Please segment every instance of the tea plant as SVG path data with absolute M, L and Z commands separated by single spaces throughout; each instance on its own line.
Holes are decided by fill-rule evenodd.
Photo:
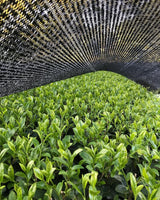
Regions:
M 119 200 L 123 199 L 134 200 L 160 200 L 160 155 L 159 151 L 160 147 L 160 99 L 156 95 L 137 84 L 117 74 L 106 72 L 97 72 L 76 77 L 12 95 L 6 97 L 0 98 L 0 199 L 7 200 L 49 200 L 53 199 L 58 200 L 113 200 Z

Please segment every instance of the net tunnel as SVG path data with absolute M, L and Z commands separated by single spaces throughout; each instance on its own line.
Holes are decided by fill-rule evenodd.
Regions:
M 118 73 L 147 87 L 154 89 L 160 89 L 160 0 L 1 0 L 0 5 L 0 97 L 50 83 L 82 74 L 101 70 L 105 70 Z

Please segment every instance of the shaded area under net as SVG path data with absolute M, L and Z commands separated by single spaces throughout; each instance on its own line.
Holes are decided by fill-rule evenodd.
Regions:
M 71 77 L 90 72 L 100 70 L 106 70 L 115 72 L 123 75 L 141 84 L 154 89 L 160 88 L 160 1 L 150 0 L 18 0 L 2 0 L 0 3 L 0 61 L 0 96 L 2 96 L 21 91 Z

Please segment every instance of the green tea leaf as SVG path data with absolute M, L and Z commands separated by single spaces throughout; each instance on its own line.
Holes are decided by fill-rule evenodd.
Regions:
M 4 174 L 4 164 L 2 163 L 0 163 L 0 185 L 2 183 Z
M 27 171 L 30 171 L 34 164 L 34 161 L 32 160 L 28 163 L 27 167 Z
M 89 199 L 96 200 L 100 199 L 98 197 L 98 193 L 99 195 L 100 191 L 98 191 L 95 187 L 91 186 L 89 188 Z
M 10 141 L 7 142 L 10 149 L 15 153 L 16 152 L 15 145 Z
M 48 182 L 52 179 L 54 178 L 53 174 L 56 169 L 57 168 L 51 168 L 50 172 L 49 170 L 48 172 L 47 179 L 46 177 L 46 182 Z
M 44 153 L 43 152 L 42 157 L 51 158 L 51 154 L 49 153 Z
M 26 167 L 21 163 L 19 163 L 20 166 L 23 171 L 26 172 Z
M 155 198 L 156 197 L 158 199 L 160 199 L 160 188 L 158 188 L 156 194 Z
M 6 187 L 4 186 L 0 186 L 0 193 L 1 191 L 2 190 Z
M 76 150 L 75 150 L 73 154 L 72 155 L 73 160 L 79 153 L 83 151 L 84 150 L 80 148 Z
M 9 149 L 10 148 L 4 148 L 0 153 L 0 160 L 2 160 L 2 159 L 6 153 Z
M 135 195 L 137 195 L 136 191 L 137 185 L 135 176 L 131 173 L 130 172 L 130 177 L 131 187 L 134 194 Z
M 90 154 L 84 151 L 80 153 L 80 155 L 84 160 L 86 163 L 91 164 L 93 163 L 93 159 L 91 155 L 90 157 Z
M 84 167 L 80 165 L 74 165 L 72 168 L 73 172 L 75 170 L 81 169 L 84 169 Z
M 87 184 L 90 180 L 90 175 L 92 174 L 88 173 L 83 176 L 82 174 L 82 183 L 83 191 L 85 191 Z
M 125 185 L 120 184 L 116 186 L 115 191 L 122 194 L 128 194 L 128 193 L 127 189 Z
M 68 167 L 69 167 L 69 165 L 64 159 L 59 157 L 55 157 L 54 160 L 61 163 L 62 164 L 63 164 Z
M 12 165 L 10 165 L 8 169 L 8 175 L 10 178 L 10 180 L 14 181 L 14 170 Z
M 60 149 L 64 149 L 64 146 L 62 141 L 60 140 L 57 141 L 57 142 Z
M 99 159 L 106 155 L 106 154 L 108 150 L 106 149 L 102 149 L 96 156 L 97 159 Z
M 36 177 L 40 180 L 43 180 L 44 178 L 43 174 L 39 168 L 36 167 L 32 170 L 34 170 L 34 173 Z
M 75 190 L 83 197 L 83 195 L 79 188 L 75 185 L 77 184 L 72 183 L 74 182 L 68 181 L 68 184 L 72 185 Z
M 52 188 L 52 194 L 54 198 L 54 199 L 58 200 L 62 200 L 62 198 L 60 194 L 58 193 L 56 189 Z
M 36 187 L 40 189 L 46 189 L 46 185 L 45 181 L 40 181 L 36 183 Z
M 57 186 L 56 185 L 56 189 L 59 195 L 61 193 L 63 186 L 63 182 L 59 182 Z
M 148 182 L 149 181 L 149 177 L 145 168 L 142 169 L 142 174 L 146 181 Z
M 22 188 L 20 187 L 16 184 L 14 184 L 14 190 L 16 191 L 17 195 L 17 200 L 22 200 Z
M 36 189 L 36 183 L 33 183 L 29 189 L 28 194 L 29 198 L 31 198 L 35 195 Z
M 15 173 L 15 176 L 22 177 L 22 178 L 26 178 L 26 175 L 22 172 L 19 171 Z
M 143 185 L 139 185 L 138 187 L 137 185 L 136 192 L 137 196 L 138 195 L 140 191 L 141 191 L 144 186 Z
M 17 200 L 17 196 L 15 192 L 13 191 L 11 191 L 9 195 L 8 200 Z
M 93 171 L 92 170 L 91 175 L 90 185 L 94 187 L 96 186 L 98 173 L 99 172 Z

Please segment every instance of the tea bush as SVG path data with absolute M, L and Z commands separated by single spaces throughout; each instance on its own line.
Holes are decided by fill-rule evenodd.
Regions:
M 158 97 L 141 86 L 119 75 L 107 72 L 97 72 L 76 77 L 51 84 L 5 97 L 0 98 L 0 199 L 9 200 L 34 200 L 38 199 L 73 200 L 119 200 L 124 199 L 133 200 L 159 200 L 160 198 L 160 131 L 160 100 Z

